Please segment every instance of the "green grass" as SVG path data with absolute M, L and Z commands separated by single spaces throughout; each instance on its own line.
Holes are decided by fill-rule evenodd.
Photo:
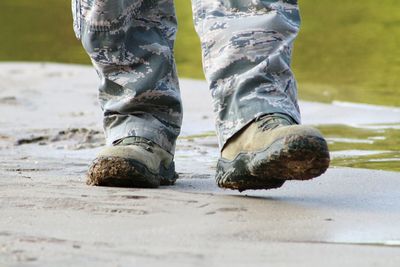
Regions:
M 71 15 L 70 0 L 0 0 L 0 61 L 45 61 L 89 64 L 89 60 L 74 36 L 71 26 Z
M 365 0 L 361 1 L 301 0 L 300 4 L 303 20 L 301 32 L 295 46 L 293 66 L 299 83 L 300 95 L 303 99 L 329 102 L 333 100 L 349 101 L 388 105 L 400 106 L 400 32 L 400 5 L 397 0 Z M 82 49 L 80 44 L 74 37 L 71 24 L 70 0 L 0 0 L 0 61 L 46 61 L 89 64 L 89 60 Z M 176 59 L 180 76 L 203 79 L 199 42 L 193 28 L 190 0 L 176 0 L 176 6 L 180 24 L 176 49 Z
M 400 106 L 399 88 L 400 76 L 400 5 L 398 0 L 382 0 L 378 1 L 372 0 L 353 1 L 341 0 L 337 1 L 323 0 L 314 1 L 310 0 L 301 1 L 303 21 L 302 30 L 296 43 L 294 58 L 294 66 L 300 86 L 300 96 L 307 99 L 328 101 L 339 100 Z

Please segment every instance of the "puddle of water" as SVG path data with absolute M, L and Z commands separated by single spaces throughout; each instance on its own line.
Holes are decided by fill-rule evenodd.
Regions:
M 366 139 L 368 140 L 360 139 L 342 138 L 329 138 L 327 139 L 328 143 L 333 143 L 337 142 L 346 143 L 361 143 L 372 144 L 375 142 L 372 140 Z
M 216 133 L 212 131 L 206 131 L 208 132 L 204 132 L 199 134 L 184 136 L 180 136 L 179 139 L 189 140 L 205 138 L 211 137 L 215 137 L 216 135 Z
M 372 246 L 377 247 L 375 246 L 382 247 L 396 247 L 396 248 L 400 247 L 400 241 L 396 240 L 389 240 L 387 241 L 359 241 L 361 242 L 355 241 L 319 241 L 305 242 L 308 243 L 329 244 L 346 245 L 368 246 Z
M 369 125 L 356 125 L 352 126 L 344 125 L 323 125 L 317 126 L 327 139 L 330 148 L 332 160 L 332 166 L 352 167 L 393 171 L 400 171 L 400 124 L 373 124 Z M 196 135 L 179 137 L 178 146 L 181 145 L 180 149 L 184 151 L 179 154 L 181 158 L 189 158 L 198 156 L 198 148 L 201 148 L 208 152 L 208 158 L 216 161 L 218 154 L 216 138 L 214 132 L 206 132 Z M 191 142 L 189 146 L 187 142 Z
M 331 157 L 334 158 L 346 158 L 353 157 L 368 156 L 386 153 L 390 153 L 392 151 L 375 151 L 357 150 L 345 150 L 343 151 L 335 151 L 331 152 Z
M 372 124 L 374 125 L 357 126 L 335 125 L 325 125 L 317 126 L 327 139 L 330 148 L 332 159 L 332 165 L 337 166 L 352 167 L 374 169 L 393 171 L 400 171 L 400 124 Z

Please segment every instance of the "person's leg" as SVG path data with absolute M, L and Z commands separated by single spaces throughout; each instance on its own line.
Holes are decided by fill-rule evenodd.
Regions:
M 213 98 L 217 132 L 222 153 L 217 170 L 217 178 L 220 186 L 243 190 L 250 189 L 279 187 L 287 179 L 308 179 L 325 171 L 328 160 L 326 142 L 317 131 L 297 127 L 292 127 L 275 135 L 270 133 L 269 129 L 301 123 L 297 97 L 296 81 L 290 68 L 293 42 L 299 30 L 300 20 L 297 0 L 193 0 L 193 11 L 196 30 L 200 37 L 202 45 L 204 70 Z M 290 147 L 315 141 L 317 146 L 321 145 L 321 166 L 317 171 L 314 162 L 305 166 L 295 166 L 294 161 L 300 160 L 296 157 L 306 151 L 302 150 L 294 151 L 298 154 L 281 154 Z M 290 136 L 301 136 L 293 142 L 283 145 L 275 152 L 267 149 L 279 139 L 285 140 Z M 278 172 L 273 172 L 268 153 L 280 154 L 274 168 Z M 303 158 L 308 160 L 317 155 L 309 153 Z M 316 147 L 308 146 L 306 150 L 310 151 Z M 241 180 L 235 184 L 232 179 Z M 282 165 L 293 166 L 285 169 Z
M 255 1 L 247 0 L 194 0 L 193 4 L 196 30 L 202 42 L 204 71 L 212 93 L 217 120 L 216 123 L 220 147 L 224 146 L 227 140 L 249 123 L 261 115 L 271 113 L 282 113 L 291 116 L 295 121 L 300 122 L 300 115 L 297 103 L 297 94 L 296 83 L 290 67 L 292 44 L 299 30 L 300 18 L 296 1 L 259 0 Z
M 174 153 L 176 139 L 180 132 L 182 117 L 182 110 L 178 83 L 173 54 L 173 48 L 176 31 L 176 20 L 173 0 L 154 1 L 140 0 L 73 0 L 74 27 L 77 35 L 91 59 L 101 80 L 99 91 L 100 102 L 104 113 L 104 128 L 108 145 L 124 144 L 123 140 L 129 137 L 141 138 L 152 142 L 170 154 Z

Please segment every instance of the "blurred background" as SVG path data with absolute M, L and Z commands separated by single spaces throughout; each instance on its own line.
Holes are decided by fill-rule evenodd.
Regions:
M 342 0 L 338 1 L 324 0 L 300 0 L 302 19 L 302 28 L 295 45 L 293 66 L 299 83 L 299 92 L 302 99 L 327 102 L 338 100 L 396 106 L 400 106 L 399 88 L 400 78 L 400 0 L 362 0 L 352 1 Z M 89 64 L 88 58 L 75 38 L 72 29 L 70 0 L 0 0 L 0 61 L 44 61 Z M 190 0 L 175 0 L 179 24 L 179 31 L 176 46 L 176 59 L 178 66 L 179 75 L 183 77 L 203 79 L 199 42 L 193 27 Z
M 400 0 L 358 0 L 354 1 L 342 0 L 299 0 L 302 17 L 302 27 L 294 49 L 293 67 L 299 84 L 299 94 L 301 99 L 329 103 L 333 101 L 346 101 L 400 107 Z M 29 61 L 91 64 L 73 33 L 70 0 L 0 0 L 0 61 Z M 381 126 L 380 132 L 364 129 L 345 126 L 319 127 L 330 138 L 331 151 L 351 149 L 357 151 L 371 150 L 391 152 L 367 157 L 361 153 L 352 158 L 335 158 L 337 165 L 396 170 L 400 170 L 400 125 Z M 201 63 L 200 45 L 193 26 L 190 0 L 175 0 L 179 24 L 179 30 L 175 50 L 179 76 L 189 78 L 204 79 Z M 367 140 L 379 140 L 372 143 Z

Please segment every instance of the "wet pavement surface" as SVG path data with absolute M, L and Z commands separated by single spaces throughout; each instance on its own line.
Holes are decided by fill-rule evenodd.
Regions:
M 104 143 L 101 127 L 101 115 L 96 98 L 97 77 L 90 67 L 53 64 L 15 64 L 0 64 L 0 206 L 0 266 L 188 266 L 261 266 L 400 266 L 400 173 L 350 168 L 332 168 L 320 178 L 306 182 L 287 182 L 280 190 L 238 192 L 218 189 L 213 179 L 218 153 L 210 101 L 205 83 L 200 81 L 182 80 L 181 85 L 185 111 L 184 126 L 177 146 L 176 163 L 180 178 L 175 186 L 155 190 L 87 187 L 84 183 L 85 171 L 96 153 Z M 304 123 L 326 126 L 339 124 L 354 128 L 375 125 L 396 128 L 400 123 L 399 109 L 342 103 L 325 104 L 302 102 Z M 331 143 L 349 142 L 367 144 L 357 140 L 378 141 L 380 134 L 357 134 L 356 138 L 340 140 L 332 134 Z M 348 157 L 351 153 L 346 147 L 341 147 L 337 153 Z M 396 152 L 395 145 L 382 148 L 385 153 Z M 353 153 L 362 153 L 358 147 Z

